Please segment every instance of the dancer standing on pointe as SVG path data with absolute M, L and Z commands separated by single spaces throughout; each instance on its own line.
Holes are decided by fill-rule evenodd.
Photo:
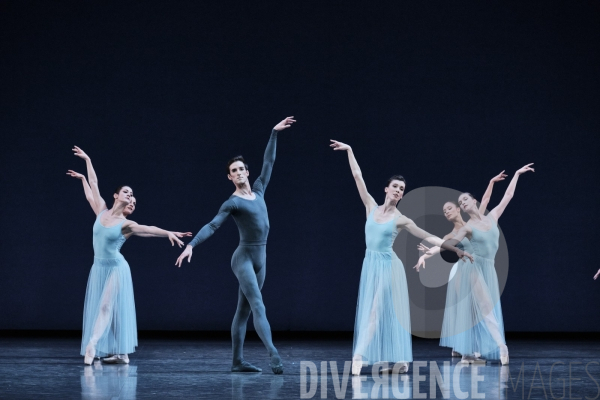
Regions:
M 94 262 L 88 280 L 84 308 L 81 354 L 85 364 L 91 365 L 96 356 L 106 357 L 103 362 L 129 364 L 128 354 L 134 352 L 137 345 L 137 330 L 132 281 L 129 265 L 119 251 L 126 239 L 133 235 L 147 237 L 168 237 L 172 245 L 176 243 L 181 247 L 184 243 L 177 238 L 191 235 L 191 233 L 170 232 L 156 227 L 140 225 L 132 221 L 126 220 L 126 216 L 132 213 L 135 208 L 135 201 L 131 187 L 122 185 L 115 190 L 113 207 L 109 210 L 99 191 L 97 178 L 89 156 L 76 145 L 73 150 L 77 156 L 86 161 L 89 183 L 89 188 L 83 175 L 71 170 L 66 174 L 82 180 L 86 197 L 97 216 L 93 229 Z
M 401 214 L 396 207 L 403 196 L 406 184 L 405 179 L 399 175 L 392 176 L 384 190 L 386 194 L 384 204 L 380 207 L 368 192 L 360 169 L 350 146 L 332 139 L 330 147 L 336 150 L 347 150 L 351 170 L 361 198 L 366 208 L 367 221 L 365 231 L 367 249 L 363 263 L 360 282 L 354 334 L 352 373 L 359 376 L 363 364 L 383 362 L 390 362 L 395 364 L 393 371 L 403 373 L 408 372 L 408 362 L 412 361 L 411 331 L 410 324 L 410 309 L 405 271 L 402 263 L 392 249 L 393 243 L 400 229 L 405 229 L 411 234 L 456 252 L 461 257 L 471 258 L 469 254 L 453 246 L 444 245 L 442 240 L 428 233 L 416 226 L 413 221 Z
M 261 174 L 251 187 L 248 180 L 249 174 L 248 167 L 242 156 L 235 157 L 227 163 L 227 177 L 234 183 L 236 190 L 222 205 L 214 219 L 202 228 L 192 241 L 187 246 L 176 262 L 179 268 L 186 257 L 190 263 L 194 247 L 209 238 L 219 228 L 229 215 L 232 215 L 238 227 L 240 235 L 240 242 L 231 259 L 232 269 L 239 282 L 238 303 L 231 329 L 233 353 L 232 372 L 261 372 L 261 369 L 244 360 L 243 355 L 243 347 L 249 315 L 252 311 L 255 329 L 268 351 L 270 358 L 270 366 L 274 374 L 283 374 L 283 363 L 272 341 L 270 326 L 266 317 L 266 312 L 261 293 L 266 274 L 266 244 L 269 231 L 269 221 L 264 196 L 266 188 L 269 182 L 275 158 L 277 137 L 278 132 L 290 127 L 295 121 L 293 116 L 283 120 L 273 128 L 265 153 Z
M 459 293 L 463 294 L 461 300 L 457 302 L 455 312 L 454 332 L 450 332 L 453 350 L 463 355 L 463 362 L 473 362 L 476 358 L 475 353 L 479 353 L 485 359 L 500 360 L 502 365 L 509 364 L 509 354 L 505 339 L 499 289 L 494 263 L 499 241 L 499 231 L 496 223 L 514 195 L 519 176 L 528 171 L 535 172 L 530 163 L 516 171 L 499 205 L 485 217 L 477 207 L 477 202 L 470 193 L 462 193 L 458 199 L 459 207 L 471 216 L 469 220 L 447 243 L 454 245 L 468 237 L 473 249 L 475 262 L 471 265 L 460 264 L 455 277 Z
M 454 341 L 456 317 L 456 307 L 461 298 L 460 294 L 459 279 L 454 279 L 457 275 L 457 271 L 462 270 L 463 261 L 459 260 L 452 268 L 449 276 L 445 310 L 440 340 L 440 346 L 452 348 L 452 357 L 460 357 L 463 355 L 454 350 Z M 443 212 L 448 221 L 454 224 L 454 229 L 442 239 L 448 240 L 454 237 L 462 227 L 466 224 L 462 217 L 458 203 L 455 201 L 448 201 L 443 206 Z M 506 176 L 503 171 L 490 180 L 479 207 L 479 213 L 484 214 L 492 194 L 494 183 L 504 180 Z M 438 247 L 427 248 L 424 244 L 419 244 L 418 249 L 425 252 L 420 258 L 415 268 L 418 272 L 421 267 L 425 268 L 425 260 L 439 252 L 440 248 Z M 462 249 L 473 255 L 473 250 L 470 241 L 465 237 L 460 243 Z M 479 360 L 480 354 L 476 352 L 473 357 L 466 356 L 462 361 L 465 362 L 473 362 Z M 469 268 L 468 264 L 465 268 Z

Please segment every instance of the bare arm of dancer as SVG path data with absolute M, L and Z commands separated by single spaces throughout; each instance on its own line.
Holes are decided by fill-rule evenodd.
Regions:
M 106 204 L 100 194 L 98 186 L 98 180 L 94 169 L 92 165 L 90 157 L 82 150 L 78 147 L 74 146 L 73 150 L 76 156 L 80 157 L 86 161 L 87 171 L 88 178 L 94 203 L 93 207 L 97 216 L 101 212 L 107 208 Z
M 479 210 L 481 214 L 484 214 L 486 208 L 489 203 L 493 189 L 494 183 L 497 182 L 504 180 L 507 176 L 508 175 L 504 174 L 504 170 L 499 174 L 491 179 L 485 192 L 482 198 L 482 200 L 480 204 Z
M 368 192 L 359 166 L 353 153 L 352 149 L 349 145 L 333 140 L 330 141 L 333 142 L 329 145 L 335 150 L 343 150 L 347 151 L 350 167 L 354 178 L 362 201 L 366 208 L 366 212 L 367 216 L 368 216 L 373 208 L 377 207 L 377 204 L 373 198 Z
M 420 228 L 410 219 L 405 216 L 400 216 L 397 220 L 396 225 L 398 229 L 405 229 L 412 235 L 435 245 L 454 252 L 461 258 L 466 257 L 473 262 L 472 256 L 468 253 L 454 246 L 461 240 L 455 241 L 455 239 L 445 241 L 436 236 L 432 235 Z
M 96 208 L 91 188 L 88 183 L 86 177 L 82 174 L 76 172 L 72 170 L 68 170 L 67 175 L 69 175 L 82 181 L 84 192 L 86 199 L 90 204 L 90 205 L 95 212 Z
M 504 196 L 499 205 L 494 208 L 489 214 L 493 218 L 497 221 L 500 217 L 504 211 L 506 207 L 511 200 L 513 198 L 519 176 L 524 173 L 528 171 L 535 172 L 533 168 L 529 167 L 534 164 L 532 163 L 526 165 L 520 169 L 516 171 L 506 191 Z
M 594 280 L 596 280 L 600 275 L 600 268 L 596 274 L 595 273 Z
M 136 236 L 145 237 L 167 237 L 170 241 L 173 246 L 176 242 L 181 248 L 184 244 L 179 238 L 191 236 L 193 234 L 190 232 L 175 232 L 167 231 L 163 229 L 153 226 L 140 225 L 133 221 L 126 221 L 122 227 L 122 231 L 123 235 L 131 234 Z
M 420 256 L 418 263 L 413 267 L 418 272 L 421 267 L 425 269 L 425 260 L 440 252 L 442 249 L 438 246 L 434 246 L 429 248 L 422 243 L 418 245 L 418 250 L 423 252 L 424 254 Z M 450 239 L 454 236 L 450 233 L 443 237 L 444 242 L 445 241 Z
M 494 183 L 504 180 L 507 175 L 504 173 L 504 169 L 501 173 L 491 179 L 480 204 L 479 210 L 482 214 L 485 212 L 486 208 L 489 203 L 493 189 Z M 418 272 L 421 267 L 425 268 L 425 260 L 444 250 L 437 246 L 429 248 L 422 244 L 418 244 L 418 250 L 423 252 L 424 254 L 420 256 L 418 263 L 414 267 Z M 452 233 L 445 235 L 444 240 L 448 240 L 453 238 Z

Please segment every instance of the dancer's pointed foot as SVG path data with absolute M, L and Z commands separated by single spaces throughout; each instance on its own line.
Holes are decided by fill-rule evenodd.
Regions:
M 277 352 L 276 354 L 271 355 L 271 357 L 269 365 L 271 368 L 274 374 L 283 374 L 283 364 L 281 359 Z
M 240 362 L 235 364 L 231 366 L 231 372 L 262 372 L 262 369 L 255 366 L 244 360 Z
M 464 364 L 473 363 L 477 361 L 477 358 L 473 355 L 463 355 L 461 361 L 461 363 L 466 363 Z
M 452 357 L 462 357 L 462 353 L 461 355 L 460 353 L 453 350 L 452 351 Z
M 500 354 L 501 364 L 504 365 L 508 365 L 509 363 L 509 354 L 508 349 L 506 345 L 501 345 L 500 348 Z
M 360 375 L 362 367 L 362 357 L 360 356 L 354 356 L 352 362 L 352 374 L 355 375 Z
M 408 372 L 409 367 L 409 363 L 398 363 L 392 368 L 383 368 L 381 369 L 381 373 L 397 373 L 402 374 Z
M 407 363 L 402 363 L 401 367 L 399 369 L 398 373 L 407 373 L 409 369 L 409 364 Z
M 96 351 L 95 350 L 95 346 L 91 343 L 89 343 L 86 347 L 84 359 L 84 363 L 87 365 L 91 365 L 93 362 L 95 355 Z
M 102 363 L 109 364 L 129 364 L 129 359 L 127 354 L 117 354 L 119 355 L 115 355 L 108 357 L 102 359 Z

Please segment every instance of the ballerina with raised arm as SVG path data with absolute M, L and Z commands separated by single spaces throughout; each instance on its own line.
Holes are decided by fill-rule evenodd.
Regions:
M 233 355 L 231 372 L 261 372 L 261 369 L 244 360 L 243 351 L 247 322 L 252 311 L 254 326 L 269 354 L 270 360 L 269 365 L 274 374 L 283 374 L 282 360 L 273 344 L 271 331 L 261 293 L 266 274 L 266 246 L 269 229 L 269 220 L 264 195 L 270 179 L 275 158 L 278 133 L 296 123 L 293 116 L 286 118 L 277 124 L 273 129 L 265 151 L 261 173 L 252 186 L 248 180 L 249 174 L 248 166 L 242 156 L 233 157 L 227 164 L 227 178 L 232 181 L 236 188 L 233 194 L 225 201 L 212 221 L 204 226 L 187 246 L 176 262 L 179 268 L 186 257 L 190 263 L 194 247 L 208 239 L 231 214 L 239 228 L 240 242 L 231 259 L 231 267 L 239 283 L 237 308 L 231 328 Z
M 471 245 L 475 262 L 471 265 L 459 264 L 454 280 L 457 293 L 460 293 L 460 300 L 453 305 L 454 310 L 450 311 L 450 317 L 454 317 L 453 324 L 446 325 L 446 331 L 442 334 L 448 339 L 439 343 L 444 346 L 452 347 L 455 352 L 462 354 L 462 362 L 473 362 L 480 356 L 486 359 L 500 360 L 503 366 L 509 363 L 509 355 L 505 340 L 498 280 L 494 265 L 494 259 L 499 245 L 499 231 L 496 223 L 514 195 L 519 176 L 528 171 L 535 171 L 528 163 L 515 173 L 499 205 L 490 211 L 486 217 L 478 206 L 477 202 L 471 194 L 466 192 L 461 194 L 458 199 L 459 208 L 471 217 L 446 243 L 455 245 L 467 238 Z
M 97 178 L 89 156 L 76 145 L 73 150 L 76 155 L 86 161 L 89 184 L 83 175 L 71 170 L 66 174 L 82 180 L 87 200 L 97 216 L 93 228 L 94 261 L 88 280 L 84 308 L 81 353 L 84 357 L 84 363 L 91 365 L 95 357 L 105 357 L 102 362 L 111 363 L 129 363 L 128 354 L 134 352 L 137 345 L 137 329 L 132 281 L 129 265 L 120 252 L 121 247 L 127 238 L 133 235 L 145 237 L 167 237 L 173 245 L 177 244 L 181 247 L 183 243 L 179 238 L 192 235 L 191 233 L 171 232 L 152 226 L 140 225 L 125 218 L 135 210 L 135 200 L 131 186 L 118 186 L 113 195 L 114 205 L 109 209 L 100 194 Z
M 464 265 L 464 261 L 460 260 L 452 266 L 450 273 L 446 301 L 444 316 L 440 340 L 440 346 L 452 348 L 452 357 L 460 357 L 463 355 L 454 350 L 454 337 L 456 318 L 456 305 L 461 298 L 459 288 L 460 279 L 456 278 L 461 276 L 463 267 L 469 269 L 469 265 Z M 450 240 L 466 224 L 461 214 L 458 202 L 454 201 L 448 201 L 443 206 L 443 212 L 446 219 L 454 225 L 453 231 L 444 236 L 443 240 Z M 503 171 L 491 179 L 479 206 L 479 212 L 484 215 L 492 193 L 494 184 L 505 179 L 507 175 Z M 425 269 L 425 260 L 431 257 L 439 252 L 440 248 L 436 246 L 430 249 L 421 243 L 417 248 L 424 252 L 416 266 L 414 267 L 418 272 L 421 267 Z M 469 253 L 473 254 L 473 250 L 469 240 L 465 237 L 460 243 L 461 248 Z M 475 352 L 474 357 L 468 355 L 463 358 L 462 362 L 475 362 L 480 358 L 480 354 Z
M 394 175 L 389 179 L 385 188 L 385 202 L 380 207 L 368 191 L 351 146 L 331 139 L 330 148 L 347 152 L 351 170 L 366 211 L 367 220 L 365 230 L 367 247 L 361 274 L 354 332 L 352 374 L 359 375 L 363 364 L 386 362 L 394 363 L 393 372 L 403 373 L 408 371 L 408 363 L 412 361 L 412 345 L 408 291 L 403 264 L 394 252 L 392 246 L 399 231 L 404 229 L 414 236 L 456 252 L 460 258 L 472 258 L 469 254 L 453 246 L 445 244 L 443 240 L 426 232 L 420 228 L 410 219 L 400 213 L 396 206 L 403 196 L 406 186 L 406 180 L 401 175 Z

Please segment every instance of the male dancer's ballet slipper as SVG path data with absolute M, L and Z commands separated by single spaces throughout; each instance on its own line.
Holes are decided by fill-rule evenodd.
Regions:
M 270 368 L 271 368 L 273 373 L 276 374 L 283 374 L 283 365 L 280 356 L 277 354 L 271 356 L 271 360 L 269 364 Z
M 91 365 L 93 363 L 95 355 L 95 348 L 90 342 L 86 347 L 84 359 L 84 363 L 87 365 Z
M 504 365 L 508 365 L 509 363 L 509 354 L 508 349 L 506 345 L 501 345 L 500 348 L 500 354 L 501 364 Z
M 232 365 L 231 370 L 231 372 L 262 372 L 262 369 L 255 366 L 244 360 L 239 363 L 240 364 Z

